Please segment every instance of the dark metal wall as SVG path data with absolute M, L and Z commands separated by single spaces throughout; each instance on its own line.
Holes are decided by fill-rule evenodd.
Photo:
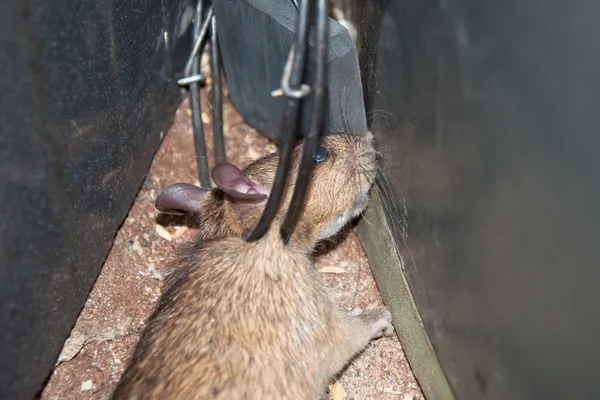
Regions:
M 154 153 L 180 99 L 179 89 L 173 81 L 174 73 L 180 70 L 189 50 L 189 24 L 193 10 L 186 0 L 133 2 L 91 1 L 10 1 L 0 4 L 0 341 L 0 399 L 25 399 L 33 397 L 47 377 L 99 271 L 117 230 L 125 216 L 142 182 Z
M 600 113 L 600 52 L 599 29 L 600 2 L 586 1 L 448 0 L 438 1 L 392 0 L 363 0 L 358 13 L 362 38 L 361 62 L 365 70 L 367 112 L 384 158 L 388 215 L 394 224 L 396 242 L 405 262 L 407 276 L 428 333 L 458 399 L 599 399 L 600 384 L 595 367 L 600 364 L 600 289 L 600 212 L 600 157 L 596 154 L 600 144 L 598 120 Z

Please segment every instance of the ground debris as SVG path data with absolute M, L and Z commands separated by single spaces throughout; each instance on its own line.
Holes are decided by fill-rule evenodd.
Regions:
M 330 394 L 333 400 L 344 400 L 345 396 L 345 392 L 343 387 L 341 383 L 339 381 L 335 381 L 335 382 L 329 384 L 330 392 Z
M 92 380 L 87 380 L 82 383 L 80 387 L 80 391 L 88 391 L 94 389 L 94 385 Z
M 69 361 L 79 354 L 83 347 L 87 341 L 86 335 L 83 332 L 74 330 L 71 335 L 67 340 L 58 358 L 56 365 L 64 362 Z
M 321 273 L 344 274 L 348 272 L 343 268 L 338 266 L 336 266 L 332 265 L 329 265 L 321 267 L 317 270 Z

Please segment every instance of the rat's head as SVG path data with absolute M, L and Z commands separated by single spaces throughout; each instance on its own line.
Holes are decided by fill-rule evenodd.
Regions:
M 359 134 L 333 134 L 322 138 L 313 158 L 315 165 L 299 219 L 290 242 L 311 247 L 318 241 L 334 235 L 350 220 L 359 215 L 367 205 L 369 191 L 376 173 L 376 160 L 372 134 L 368 132 Z M 257 160 L 242 170 L 228 163 L 215 166 L 211 173 L 216 188 L 206 189 L 182 183 L 167 186 L 156 200 L 156 209 L 168 213 L 186 213 L 199 214 L 202 220 L 201 232 L 204 237 L 233 236 L 248 235 L 256 225 L 267 201 L 278 164 L 278 154 L 271 154 Z M 273 228 L 279 228 L 290 201 L 301 158 L 303 147 L 301 142 L 294 150 L 291 169 L 279 214 L 273 223 Z
M 336 234 L 350 221 L 362 213 L 367 206 L 369 192 L 375 177 L 377 168 L 376 157 L 372 133 L 353 133 L 333 134 L 322 137 L 314 156 L 315 165 L 299 219 L 290 241 L 305 245 L 312 246 L 320 240 L 328 238 Z M 302 146 L 296 148 L 291 176 L 292 183 L 296 177 L 301 156 Z M 282 212 L 286 211 L 291 198 L 292 190 L 288 190 Z

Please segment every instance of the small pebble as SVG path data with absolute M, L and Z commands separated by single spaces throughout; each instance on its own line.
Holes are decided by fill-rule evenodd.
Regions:
M 80 387 L 80 391 L 88 391 L 93 389 L 94 385 L 92 380 L 88 380 L 84 382 L 83 382 Z
M 135 243 L 132 243 L 132 247 L 131 247 L 134 252 L 138 254 L 138 256 L 139 256 L 143 255 L 143 250 L 141 246 L 137 241 L 132 241 Z
M 349 316 L 354 317 L 356 317 L 362 314 L 363 310 L 361 308 L 357 307 L 355 307 L 349 312 Z

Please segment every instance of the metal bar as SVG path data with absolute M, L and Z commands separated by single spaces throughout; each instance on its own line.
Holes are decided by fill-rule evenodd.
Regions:
M 293 195 L 283 223 L 281 227 L 281 233 L 284 243 L 288 243 L 298 219 L 300 212 L 306 193 L 311 174 L 314 168 L 314 162 L 313 157 L 317 148 L 324 119 L 325 84 L 327 76 L 327 65 L 326 60 L 328 48 L 328 4 L 326 0 L 317 0 L 316 25 L 316 47 L 315 60 L 316 64 L 314 84 L 312 86 L 312 91 L 314 94 L 314 100 L 312 110 L 312 118 L 309 131 L 305 137 L 303 152 Z
M 191 105 L 193 133 L 197 159 L 199 179 L 202 187 L 211 188 L 211 183 L 208 165 L 206 147 L 201 116 L 200 83 L 197 81 L 190 84 L 189 88 L 190 92 L 190 101 Z M 197 0 L 195 12 L 195 20 L 193 32 L 196 43 L 201 43 L 201 38 L 202 34 L 199 29 L 202 18 L 202 0 Z M 200 67 L 200 58 L 197 54 L 189 59 L 192 61 L 190 71 L 185 72 L 188 77 L 190 72 L 194 75 L 198 75 Z M 207 26 L 206 21 L 203 26 Z
M 250 242 L 259 240 L 268 230 L 278 210 L 288 176 L 298 122 L 298 110 L 300 99 L 288 97 L 284 111 L 280 134 L 281 140 L 280 152 L 277 170 L 270 195 L 262 215 L 254 230 L 249 235 L 246 240 Z M 308 23 L 310 0 L 304 0 L 300 4 L 296 25 L 296 34 L 293 57 L 287 62 L 293 66 L 290 76 L 290 85 L 292 89 L 300 90 L 302 82 L 307 41 Z
M 194 26 L 194 46 L 191 54 L 186 63 L 186 66 L 184 72 L 184 77 L 189 77 L 192 67 L 194 60 L 198 55 L 206 37 L 212 18 L 213 14 L 213 10 L 211 5 L 208 12 L 207 18 L 202 25 L 201 29 L 199 34 L 196 34 L 199 25 L 202 20 L 202 14 L 198 17 L 197 8 L 196 11 L 196 17 L 199 18 L 197 22 Z M 197 0 L 200 2 L 203 0 Z
M 215 16 L 213 16 L 211 26 L 211 62 L 212 84 L 212 116 L 214 152 L 217 165 L 226 162 L 225 147 L 224 143 L 223 128 L 222 95 L 222 89 L 220 67 L 221 66 L 219 49 L 217 31 L 217 22 Z

